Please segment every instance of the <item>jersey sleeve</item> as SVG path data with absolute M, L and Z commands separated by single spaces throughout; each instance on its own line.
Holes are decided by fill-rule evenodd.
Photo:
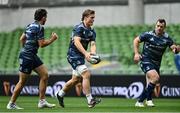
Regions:
M 146 32 L 139 35 L 140 42 L 141 41 L 142 42 L 147 40 L 148 36 L 148 32 Z
M 39 25 L 31 24 L 29 24 L 26 28 L 25 32 L 23 33 L 25 33 L 27 37 L 31 37 L 30 41 L 31 40 L 39 40 L 44 39 L 44 28 Z
M 96 41 L 96 33 L 93 29 L 93 35 L 91 39 L 91 41 Z
M 36 34 L 38 40 L 44 39 L 44 27 L 39 27 L 37 31 L 38 31 Z
M 171 39 L 173 38 L 168 37 L 168 43 L 167 43 L 170 48 L 174 43 L 175 42 Z
M 83 33 L 83 28 L 81 27 L 77 27 L 79 28 L 75 28 L 73 31 L 73 37 L 76 36 L 81 37 L 82 39 Z

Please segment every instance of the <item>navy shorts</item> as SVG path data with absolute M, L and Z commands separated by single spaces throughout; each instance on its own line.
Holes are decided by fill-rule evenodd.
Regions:
M 32 70 L 38 67 L 43 64 L 43 63 L 40 58 L 36 55 L 32 55 L 30 56 L 24 55 L 21 53 L 19 57 L 20 67 L 19 66 L 19 71 L 24 73 L 29 74 L 33 71 Z
M 73 57 L 67 56 L 67 59 L 70 64 L 75 71 L 76 69 L 76 67 L 80 65 L 84 65 L 85 63 L 85 62 L 84 58 L 79 57 L 75 58 L 77 57 Z
M 160 67 L 150 62 L 142 62 L 141 61 L 140 66 L 142 70 L 145 74 L 149 71 L 152 70 L 156 70 L 158 74 L 160 73 L 159 68 Z

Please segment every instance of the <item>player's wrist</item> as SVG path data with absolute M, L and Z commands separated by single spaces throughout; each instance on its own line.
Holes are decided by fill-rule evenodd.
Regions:
M 139 55 L 138 51 L 136 54 L 135 52 L 135 55 Z
M 90 52 L 91 55 L 95 55 L 97 53 L 95 52 Z
M 86 50 L 84 53 L 84 56 L 87 56 L 88 54 L 88 52 Z

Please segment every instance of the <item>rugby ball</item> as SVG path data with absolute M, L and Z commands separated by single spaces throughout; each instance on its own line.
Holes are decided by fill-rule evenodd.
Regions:
M 95 54 L 91 54 L 90 57 L 90 61 L 88 61 L 92 64 L 98 64 L 101 60 L 99 55 Z

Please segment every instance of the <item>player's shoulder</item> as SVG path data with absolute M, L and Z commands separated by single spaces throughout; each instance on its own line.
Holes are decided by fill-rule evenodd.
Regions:
M 144 37 L 149 38 L 155 36 L 155 33 L 152 31 L 145 31 L 147 32 L 143 32 L 140 36 L 140 37 Z
M 74 29 L 80 29 L 84 28 L 84 24 L 82 22 L 77 24 L 74 26 Z
M 38 23 L 36 21 L 34 22 L 33 22 L 27 26 L 27 28 L 31 28 L 30 29 L 39 31 L 40 30 L 44 27 L 42 26 Z
M 147 35 L 151 35 L 155 36 L 155 32 L 153 30 L 151 31 L 147 31 L 143 33 Z
M 165 38 L 169 38 L 169 34 L 166 32 L 164 32 L 163 37 Z

